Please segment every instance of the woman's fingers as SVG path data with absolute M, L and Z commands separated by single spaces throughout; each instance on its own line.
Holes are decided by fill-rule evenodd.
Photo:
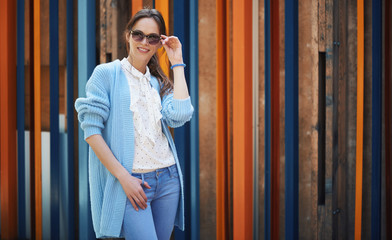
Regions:
M 133 196 L 129 196 L 128 198 L 131 203 L 131 204 L 136 211 L 138 211 L 138 208 L 135 202 L 132 197 Z
M 147 208 L 147 200 L 143 198 L 144 197 L 140 195 L 142 194 L 134 194 L 136 195 L 132 196 L 131 197 L 134 202 L 137 208 L 138 205 L 141 209 L 145 210 L 143 209 Z M 138 209 L 136 208 L 134 209 L 138 211 Z
M 149 189 L 151 189 L 151 188 L 147 182 L 144 182 L 144 186 Z
M 143 193 L 143 195 L 139 193 L 139 195 L 137 195 L 137 198 L 140 204 L 139 206 L 143 208 L 142 209 L 148 208 L 147 207 L 147 199 L 145 195 Z
M 181 46 L 181 44 L 178 38 L 174 36 L 170 36 L 170 37 L 163 35 L 161 35 L 162 39 L 162 44 L 167 46 L 171 48 L 177 48 Z

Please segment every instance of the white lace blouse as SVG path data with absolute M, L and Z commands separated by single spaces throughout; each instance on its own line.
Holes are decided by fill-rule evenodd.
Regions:
M 143 173 L 170 166 L 176 163 L 169 146 L 167 139 L 162 130 L 161 119 L 162 118 L 161 111 L 162 108 L 160 95 L 150 84 L 150 79 L 151 77 L 148 66 L 145 75 L 132 66 L 125 57 L 121 62 L 122 69 L 124 72 L 128 81 L 130 93 L 130 109 L 133 113 L 133 118 L 135 130 L 135 153 L 133 165 L 133 172 L 138 173 Z

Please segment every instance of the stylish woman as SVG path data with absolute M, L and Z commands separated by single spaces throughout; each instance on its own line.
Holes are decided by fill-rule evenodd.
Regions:
M 156 9 L 143 9 L 134 15 L 128 23 L 125 32 L 128 54 L 126 58 L 97 66 L 86 84 L 86 97 L 77 99 L 75 105 L 80 123 L 85 135 L 85 139 L 89 145 L 89 179 L 93 225 L 97 238 L 116 237 L 122 236 L 128 239 L 169 239 L 175 225 L 184 230 L 184 200 L 182 176 L 174 143 L 168 127 L 176 128 L 181 126 L 191 119 L 193 110 L 185 79 L 181 43 L 176 36 L 166 36 L 165 21 Z M 173 73 L 174 83 L 165 75 L 158 63 L 157 50 L 163 46 L 170 61 Z

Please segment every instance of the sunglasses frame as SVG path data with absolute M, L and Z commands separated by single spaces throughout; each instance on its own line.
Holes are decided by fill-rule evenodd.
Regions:
M 131 30 L 130 33 L 132 36 L 132 39 L 137 42 L 142 42 L 144 39 L 145 38 L 147 39 L 147 43 L 150 45 L 155 45 L 159 44 L 160 40 L 162 39 L 159 35 L 154 33 L 146 35 L 141 31 L 139 30 Z M 139 41 L 136 37 L 136 40 L 133 36 L 134 36 L 134 32 L 135 33 L 140 36 L 142 36 L 142 37 Z M 156 43 L 152 43 L 149 41 L 154 41 L 157 36 L 158 41 Z

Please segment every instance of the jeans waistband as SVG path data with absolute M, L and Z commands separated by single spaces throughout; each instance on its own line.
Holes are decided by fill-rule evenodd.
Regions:
M 139 176 L 143 179 L 142 180 L 144 184 L 144 178 L 149 177 L 159 176 L 160 175 L 164 173 L 164 172 L 168 172 L 170 175 L 170 177 L 173 173 L 177 172 L 177 168 L 176 164 L 174 164 L 168 167 L 157 169 L 153 171 L 145 173 L 132 173 L 133 176 Z

